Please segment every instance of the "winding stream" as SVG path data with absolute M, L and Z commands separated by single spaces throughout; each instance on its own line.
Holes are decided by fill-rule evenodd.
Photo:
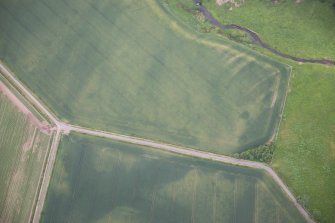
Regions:
M 234 24 L 224 25 L 214 18 L 210 12 L 208 11 L 206 7 L 202 5 L 201 0 L 194 0 L 195 4 L 197 5 L 199 10 L 211 24 L 215 26 L 220 28 L 221 30 L 234 29 L 240 30 L 249 34 L 252 38 L 254 43 L 270 51 L 276 55 L 280 56 L 284 58 L 290 59 L 297 62 L 308 63 L 313 63 L 329 65 L 335 65 L 335 61 L 333 60 L 321 59 L 309 59 L 301 58 L 289 55 L 281 52 L 273 48 L 261 40 L 261 38 L 253 31 L 244 27 Z

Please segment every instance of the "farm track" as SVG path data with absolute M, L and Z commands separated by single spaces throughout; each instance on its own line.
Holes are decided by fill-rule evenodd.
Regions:
M 284 58 L 303 63 L 312 63 L 328 65 L 335 65 L 335 61 L 334 60 L 322 59 L 309 59 L 301 58 L 289 55 L 281 52 L 275 49 L 266 43 L 253 31 L 247 28 L 243 27 L 239 25 L 233 24 L 224 25 L 216 19 L 213 16 L 208 10 L 206 7 L 201 4 L 201 0 L 194 0 L 195 4 L 197 4 L 199 10 L 208 21 L 213 25 L 221 29 L 221 30 L 236 29 L 244 32 L 248 34 L 252 37 L 253 43 L 258 45 L 262 47 L 263 48 L 268 50 L 274 54 Z
M 314 223 L 314 222 L 304 208 L 299 204 L 297 200 L 284 183 L 275 172 L 272 168 L 262 163 L 252 161 L 236 159 L 231 157 L 192 149 L 153 141 L 135 137 L 84 128 L 79 126 L 71 125 L 60 121 L 22 84 L 20 82 L 1 62 L 0 64 L 0 73 L 6 77 L 14 85 L 22 92 L 23 96 L 27 98 L 38 110 L 48 117 L 48 118 L 54 125 L 52 129 L 54 136 L 45 170 L 43 174 L 42 186 L 41 186 L 33 219 L 33 223 L 38 223 L 40 219 L 53 169 L 58 147 L 62 134 L 69 134 L 71 131 L 79 133 L 93 136 L 106 138 L 119 141 L 153 148 L 171 152 L 178 154 L 200 158 L 239 166 L 265 170 L 282 189 L 290 199 L 299 211 L 309 223 Z

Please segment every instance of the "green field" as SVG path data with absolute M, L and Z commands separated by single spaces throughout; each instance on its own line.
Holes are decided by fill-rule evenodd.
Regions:
M 305 65 L 294 69 L 291 87 L 291 91 L 287 100 L 284 116 L 275 151 L 275 156 L 273 162 L 273 167 L 298 197 L 302 204 L 311 212 L 312 216 L 320 222 L 333 222 L 335 218 L 334 208 L 335 204 L 335 128 L 335 68 L 326 68 L 322 66 L 310 65 Z
M 204 0 L 203 3 L 208 9 L 214 17 L 224 24 L 238 24 L 254 31 L 259 35 L 261 39 L 274 48 L 284 53 L 299 57 L 306 58 L 317 59 L 326 58 L 335 60 L 335 40 L 334 36 L 335 30 L 335 1 L 329 0 L 277 1 L 258 0 L 246 1 L 238 7 L 228 3 L 221 6 L 217 5 L 216 0 Z M 234 40 L 248 45 L 254 47 L 251 43 L 251 39 L 246 33 L 235 30 L 229 30 L 221 31 L 213 26 L 198 12 L 197 8 L 192 0 L 165 0 L 169 5 L 174 13 L 185 22 L 192 26 L 201 32 L 214 32 Z M 240 0 L 234 1 L 240 4 Z
M 26 116 L 19 112 L 15 106 L 0 92 L 0 176 L 0 222 L 28 222 L 33 208 L 39 183 L 40 176 L 48 149 L 49 139 L 51 137 L 38 130 L 29 120 Z
M 0 2 L 0 57 L 29 88 L 37 95 L 61 118 L 71 123 L 93 128 L 142 137 L 221 153 L 230 154 L 265 143 L 271 138 L 277 127 L 289 78 L 289 67 L 226 40 L 209 39 L 175 23 L 163 6 L 164 1 L 106 0 L 95 1 L 91 0 L 61 1 L 44 0 L 20 1 L 7 1 Z
M 258 33 L 263 40 L 275 48 L 283 52 L 300 57 L 320 59 L 318 58 L 324 58 L 335 59 L 335 40 L 334 36 L 335 32 L 335 1 L 329 0 L 278 1 L 277 5 L 274 1 L 260 0 L 246 1 L 238 8 L 234 7 L 230 10 L 231 5 L 227 4 L 219 7 L 215 0 L 203 1 L 213 15 L 225 24 L 235 23 L 251 29 Z
M 15 1 L 0 1 L 0 57 L 31 90 L 36 94 L 61 118 L 69 122 L 93 128 L 127 134 L 229 154 L 242 151 L 247 148 L 265 143 L 276 129 L 288 81 L 288 67 L 217 36 L 217 30 L 209 34 L 201 34 L 189 29 L 190 25 L 203 32 L 214 30 L 195 10 L 192 0 L 174 0 L 158 1 L 158 5 L 151 0 L 141 1 L 74 0 L 70 2 L 45 0 Z M 260 191 L 264 203 L 254 212 L 243 213 L 241 218 L 252 215 L 255 219 L 274 219 L 273 215 L 264 213 L 265 205 L 270 210 L 279 209 L 276 202 L 264 202 L 269 196 L 263 187 L 276 187 L 259 174 L 244 168 L 241 175 L 235 168 L 173 156 L 174 174 L 167 174 L 174 188 L 183 187 L 183 192 L 166 187 L 162 189 L 161 176 L 150 169 L 151 162 L 142 168 L 120 174 L 114 170 L 115 148 L 122 147 L 123 166 L 127 169 L 131 160 L 144 159 L 124 154 L 125 145 L 116 143 L 86 143 L 94 139 L 78 139 L 77 135 L 65 138 L 63 144 L 77 143 L 83 146 L 69 145 L 70 151 L 61 149 L 54 177 L 58 174 L 59 180 L 52 179 L 56 187 L 50 191 L 43 221 L 47 221 L 61 213 L 61 221 L 82 220 L 79 216 L 96 221 L 107 221 L 112 218 L 120 222 L 147 222 L 170 213 L 181 221 L 192 221 L 192 213 L 196 213 L 194 218 L 202 220 L 205 215 L 212 216 L 212 221 L 236 220 L 232 207 L 222 202 L 225 212 L 217 213 L 215 208 L 220 200 L 232 200 L 233 189 L 226 179 L 232 175 L 233 185 L 244 185 L 247 191 Z M 335 69 L 316 65 L 301 65 L 273 56 L 273 58 L 293 66 L 293 76 L 279 136 L 275 144 L 273 167 L 315 219 L 321 222 L 332 222 L 335 217 L 333 211 L 335 204 L 334 182 L 335 158 L 334 125 Z M 259 0 L 247 1 L 245 5 L 230 11 L 224 6 L 218 8 L 212 0 L 204 2 L 216 17 L 227 23 L 233 23 L 243 25 L 254 30 L 268 43 L 281 51 L 306 58 L 335 58 L 334 13 L 330 7 L 330 1 L 319 1 L 305 0 L 298 4 L 293 1 L 280 1 L 277 5 Z M 91 173 L 98 174 L 78 178 L 72 170 L 80 172 L 74 164 L 81 163 L 75 151 L 81 151 L 87 163 L 96 162 L 84 154 L 103 153 L 102 144 L 112 148 L 110 162 L 104 161 L 100 169 L 84 166 Z M 217 179 L 227 190 L 222 198 L 213 197 L 215 190 L 198 193 L 199 188 L 194 189 L 204 201 L 211 196 L 211 201 L 194 204 L 189 185 L 193 186 L 195 178 L 202 187 L 211 188 L 208 183 Z M 148 180 L 139 183 L 142 188 L 131 188 L 126 182 L 133 182 L 148 169 L 151 182 L 148 190 Z M 230 32 L 223 35 L 246 43 L 249 39 L 239 33 Z M 103 187 L 106 182 L 114 183 L 115 177 L 126 176 L 127 179 L 110 188 Z M 77 192 L 82 194 L 94 187 L 96 182 L 99 189 L 79 198 Z M 219 169 L 225 173 L 215 179 L 212 169 Z M 205 174 L 195 175 L 204 166 L 212 166 Z M 181 170 L 179 160 L 192 164 Z M 171 200 L 177 203 L 177 209 L 164 203 Z M 59 169 L 71 164 L 69 174 Z M 275 211 L 280 218 L 293 215 Z M 194 162 L 202 166 L 194 171 Z M 76 182 L 81 180 L 86 184 L 87 188 Z M 150 202 L 155 208 L 155 212 L 148 207 Z M 269 52 L 256 48 L 267 55 L 272 56 Z M 257 205 L 242 204 L 254 209 Z M 156 210 L 157 195 L 160 209 Z M 65 195 L 55 198 L 57 193 Z M 284 222 L 291 221 L 286 219 L 278 219 Z M 260 181 L 267 181 L 260 187 Z M 271 106 L 276 95 L 275 105 Z M 91 151 L 89 147 L 99 148 Z
M 261 171 L 245 168 L 231 166 L 204 160 L 176 155 L 161 151 L 84 135 L 72 134 L 64 136 L 61 142 L 43 213 L 41 222 L 113 222 L 117 223 L 138 222 L 146 223 L 151 222 L 170 223 L 187 222 L 278 222 L 305 222 L 298 211 L 273 181 L 270 177 Z

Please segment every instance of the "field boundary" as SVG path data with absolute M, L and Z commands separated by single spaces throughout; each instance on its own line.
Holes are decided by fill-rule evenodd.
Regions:
M 267 144 L 270 144 L 277 140 L 279 134 L 280 126 L 281 125 L 284 114 L 284 110 L 286 103 L 288 95 L 290 89 L 290 85 L 293 71 L 293 67 L 291 65 L 285 64 L 289 69 L 288 78 L 287 86 L 287 90 L 286 90 L 283 102 L 280 109 L 280 114 L 279 116 L 280 118 L 278 122 L 276 127 L 273 132 L 272 135 Z
M 52 121 L 53 127 L 51 130 L 55 135 L 54 139 L 53 139 L 47 160 L 48 160 L 43 174 L 43 178 L 32 222 L 37 223 L 41 220 L 40 219 L 52 173 L 52 171 L 55 161 L 58 148 L 62 134 L 69 134 L 71 131 L 79 133 L 93 136 L 106 138 L 114 140 L 138 145 L 166 151 L 188 156 L 220 162 L 233 165 L 264 170 L 276 182 L 298 210 L 308 223 L 314 223 L 314 220 L 310 217 L 308 213 L 298 202 L 294 195 L 271 167 L 259 162 L 238 159 L 223 155 L 220 155 L 213 153 L 201 151 L 185 147 L 181 147 L 170 144 L 167 144 L 141 138 L 107 132 L 85 128 L 68 124 L 61 121 L 50 112 L 19 80 L 0 62 L 0 73 L 14 85 L 22 93 L 25 98 L 48 117 L 48 119 Z

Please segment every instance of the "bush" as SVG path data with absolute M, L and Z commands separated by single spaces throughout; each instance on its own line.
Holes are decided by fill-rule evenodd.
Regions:
M 262 146 L 252 149 L 250 149 L 241 153 L 237 153 L 232 156 L 239 159 L 244 159 L 249 160 L 262 162 L 270 164 L 272 160 L 273 155 L 275 146 L 273 144 L 271 145 Z

